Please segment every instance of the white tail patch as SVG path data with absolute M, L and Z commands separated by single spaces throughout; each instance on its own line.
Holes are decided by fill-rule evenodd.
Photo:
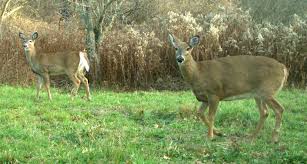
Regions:
M 85 69 L 88 73 L 90 68 L 89 65 L 89 64 L 85 56 L 86 55 L 88 55 L 84 52 L 80 52 L 79 54 L 80 58 L 79 66 L 78 70 L 81 71 L 82 71 Z
M 281 85 L 279 89 L 280 91 L 284 85 L 286 81 L 288 76 L 288 72 L 286 67 L 282 70 L 284 71 L 284 75 L 283 79 L 281 83 Z

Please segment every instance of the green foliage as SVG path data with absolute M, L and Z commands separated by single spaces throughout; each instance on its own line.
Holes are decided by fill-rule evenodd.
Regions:
M 216 137 L 212 142 L 206 138 L 206 128 L 196 117 L 196 111 L 199 104 L 190 91 L 180 92 L 135 92 L 119 93 L 105 90 L 105 91 L 93 91 L 93 101 L 89 102 L 76 97 L 73 102 L 67 94 L 62 94 L 60 90 L 53 90 L 54 99 L 51 103 L 47 98 L 47 94 L 43 93 L 40 100 L 35 100 L 35 89 L 5 86 L 0 86 L 0 163 L 7 163 L 96 163 L 212 163 L 301 163 L 306 161 L 307 141 L 306 131 L 307 97 L 306 91 L 291 89 L 282 91 L 278 98 L 285 108 L 280 144 L 274 144 L 270 142 L 272 130 L 274 126 L 274 115 L 271 110 L 264 128 L 257 140 L 251 143 L 245 136 L 254 129 L 258 120 L 259 114 L 255 104 L 252 100 L 224 102 L 220 105 L 215 124 L 219 129 L 225 133 L 227 137 Z

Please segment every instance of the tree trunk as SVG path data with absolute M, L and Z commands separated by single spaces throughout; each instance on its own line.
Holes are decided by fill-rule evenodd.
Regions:
M 95 86 L 100 84 L 101 80 L 101 75 L 100 58 L 97 51 L 96 46 L 94 29 L 92 17 L 92 11 L 89 6 L 84 8 L 86 9 L 82 12 L 82 16 L 85 24 L 86 36 L 86 49 L 89 57 L 91 70 L 90 73 L 90 78 L 93 82 L 92 84 Z
M 106 32 L 108 32 L 112 27 L 116 17 L 123 2 L 123 0 L 118 3 L 116 0 L 110 0 L 107 2 L 103 2 L 106 3 L 104 7 L 102 12 L 101 12 L 98 20 L 94 25 L 93 20 L 93 10 L 95 3 L 91 3 L 91 0 L 84 0 L 85 3 L 83 3 L 82 8 L 82 14 L 81 14 L 84 21 L 86 32 L 86 43 L 87 53 L 88 53 L 91 64 L 91 69 L 90 78 L 94 81 L 94 85 L 97 84 L 97 85 L 101 84 L 102 80 L 102 73 L 100 59 L 100 51 L 99 53 L 101 43 L 103 40 Z M 107 12 L 110 8 L 112 4 L 114 4 L 116 8 L 116 9 L 112 14 L 111 18 L 107 21 L 105 20 Z

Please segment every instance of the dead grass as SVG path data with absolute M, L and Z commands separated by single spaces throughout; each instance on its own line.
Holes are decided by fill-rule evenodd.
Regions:
M 206 60 L 231 55 L 260 55 L 272 57 L 287 65 L 290 72 L 288 84 L 303 87 L 307 86 L 307 53 L 306 46 L 307 26 L 306 21 L 297 16 L 294 16 L 291 25 L 273 25 L 269 23 L 258 24 L 254 22 L 248 12 L 243 11 L 233 6 L 220 11 L 205 15 L 194 15 L 189 13 L 181 14 L 174 12 L 170 12 L 164 17 L 152 19 L 151 21 L 140 25 L 121 25 L 117 23 L 105 39 L 99 50 L 101 54 L 101 67 L 103 76 L 101 84 L 105 86 L 115 86 L 127 88 L 137 88 L 178 89 L 184 86 L 176 63 L 174 59 L 174 51 L 169 44 L 167 38 L 168 32 L 171 32 L 183 40 L 187 40 L 191 35 L 198 34 L 202 36 L 201 44 L 194 50 L 193 55 L 196 60 Z M 4 23 L 3 30 L 3 37 L 0 41 L 0 83 L 4 83 L 22 85 L 31 85 L 35 79 L 29 67 L 26 62 L 18 35 L 19 30 L 30 36 L 31 32 L 38 31 L 39 35 L 36 45 L 39 51 L 52 52 L 70 49 L 73 50 L 84 50 L 84 33 L 78 21 L 72 21 L 67 23 L 65 27 L 58 27 L 58 23 L 48 23 L 31 19 L 24 17 L 15 17 Z M 62 77 L 56 79 L 54 84 L 66 85 Z

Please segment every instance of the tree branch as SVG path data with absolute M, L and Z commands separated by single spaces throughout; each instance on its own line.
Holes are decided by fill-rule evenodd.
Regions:
M 78 6 L 85 7 L 92 7 L 89 5 L 85 5 L 84 3 L 80 3 L 75 1 L 70 0 L 66 0 L 69 2 Z
M 24 6 L 20 6 L 15 8 L 14 9 L 2 16 L 2 20 L 4 20 L 9 17 L 9 16 L 23 7 Z
M 114 22 L 116 17 L 118 16 L 118 12 L 122 5 L 125 0 L 121 0 L 118 5 L 117 3 L 116 6 L 115 12 L 112 16 L 109 22 L 104 26 L 103 27 L 103 23 L 105 20 L 105 14 L 107 9 L 106 7 L 109 7 L 111 4 L 112 3 L 116 1 L 117 0 L 112 0 L 105 6 L 103 13 L 101 15 L 101 21 L 99 18 L 99 22 L 96 27 L 96 30 L 100 30 L 100 34 L 97 38 L 97 40 L 96 40 L 99 45 L 102 41 L 105 35 L 105 32 L 109 31 L 113 25 Z
M 3 18 L 6 10 L 11 0 L 6 0 L 8 1 L 4 2 L 4 6 L 1 13 L 1 18 L 0 22 L 2 22 L 3 19 L 4 21 L 4 18 Z
M 112 3 L 116 1 L 117 0 L 110 0 L 104 7 L 102 13 L 100 13 L 100 18 L 99 16 L 98 23 L 97 22 L 98 26 L 101 26 L 103 21 L 105 17 L 105 14 L 107 10 Z

